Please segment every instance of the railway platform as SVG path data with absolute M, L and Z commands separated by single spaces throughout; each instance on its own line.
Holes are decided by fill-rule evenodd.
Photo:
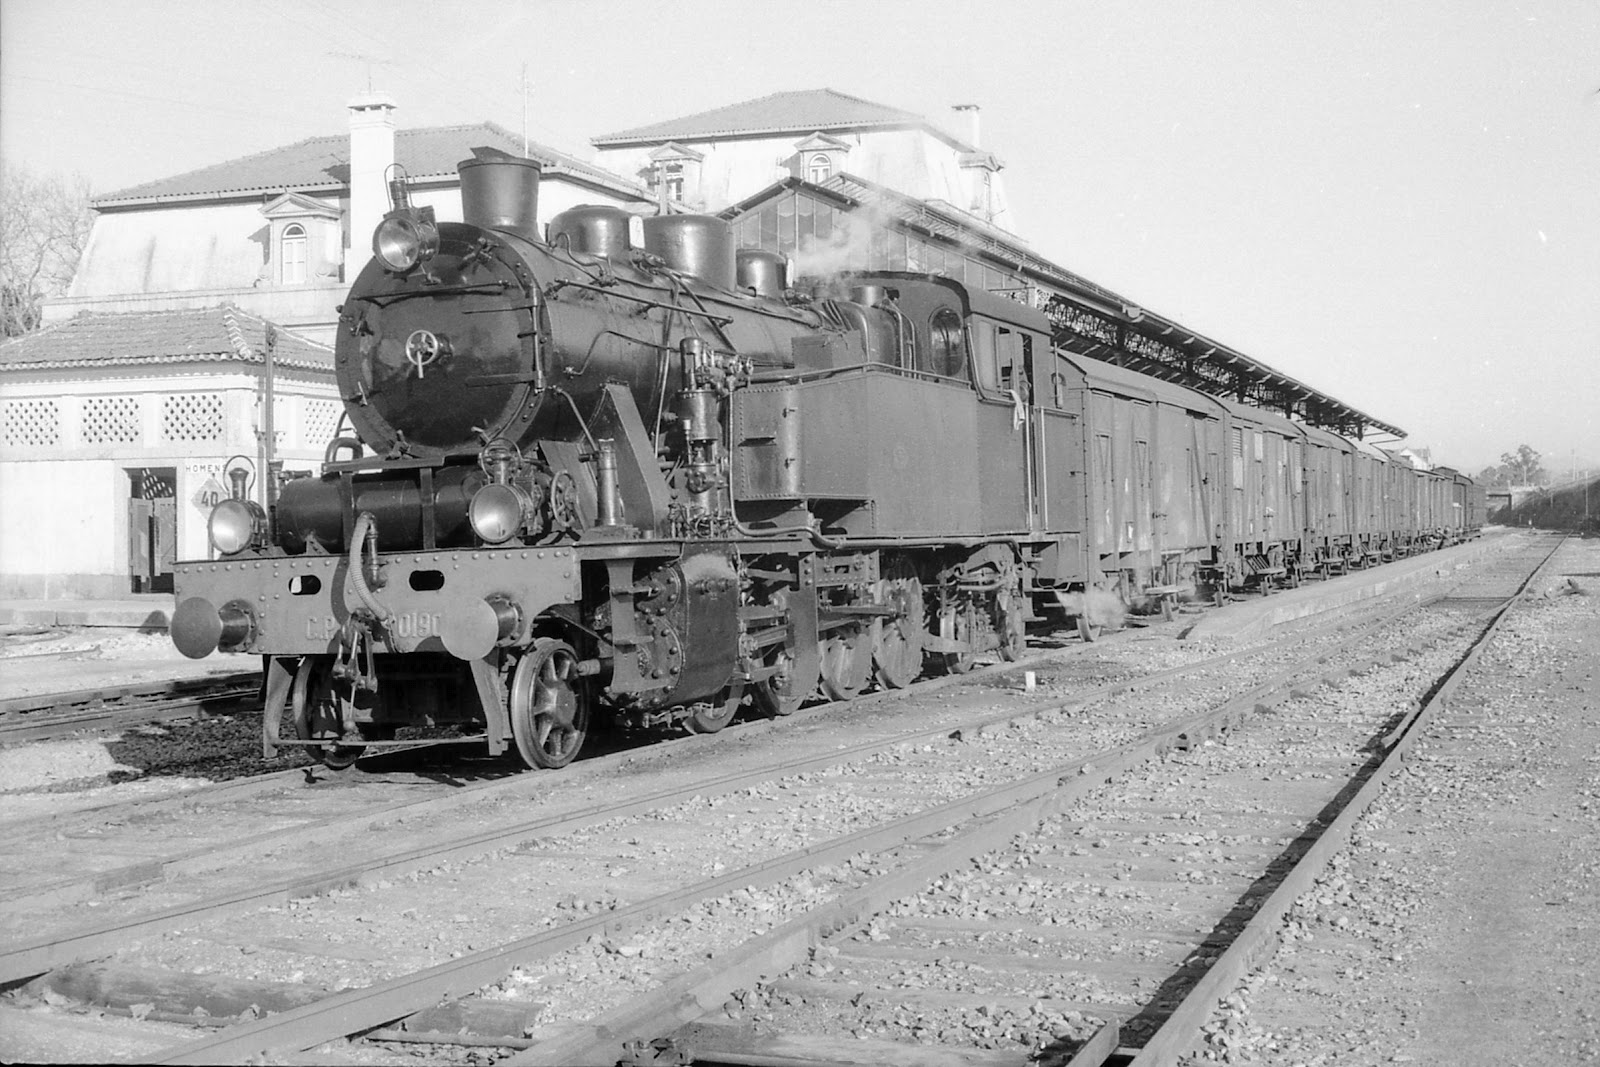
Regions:
M 1262 598 L 1236 602 L 1206 612 L 1182 634 L 1185 639 L 1223 642 L 1254 640 L 1277 628 L 1365 600 L 1391 595 L 1461 569 L 1493 550 L 1501 534 L 1492 532 L 1478 540 L 1324 581 L 1312 582 Z
M 0 626 L 99 627 L 149 632 L 165 632 L 175 607 L 172 594 L 130 594 L 116 599 L 0 599 Z

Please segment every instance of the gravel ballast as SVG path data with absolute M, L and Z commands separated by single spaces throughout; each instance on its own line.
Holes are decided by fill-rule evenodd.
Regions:
M 1600 1063 L 1600 832 L 1600 596 L 1592 595 L 1600 568 L 1600 541 L 1569 542 L 1535 598 L 1518 606 L 1450 702 L 1428 727 L 1405 767 L 1360 822 L 1350 846 L 1289 914 L 1277 958 L 1247 978 L 1212 1018 L 1198 1062 L 1285 1065 Z

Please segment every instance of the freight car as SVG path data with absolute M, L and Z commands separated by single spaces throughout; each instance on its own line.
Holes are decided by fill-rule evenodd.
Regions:
M 461 163 L 463 223 L 439 223 L 397 180 L 366 266 L 341 307 L 334 366 L 354 435 L 332 441 L 320 476 L 278 479 L 264 508 L 237 487 L 208 520 L 216 560 L 180 562 L 172 639 L 185 654 L 256 653 L 266 662 L 265 750 L 298 743 L 334 767 L 416 725 L 455 725 L 544 769 L 569 763 L 596 722 L 718 731 L 745 702 L 785 715 L 816 691 L 836 699 L 912 682 L 929 663 L 962 672 L 981 655 L 1018 656 L 1028 621 L 1063 611 L 1087 639 L 1126 610 L 1169 611 L 1178 600 L 1282 583 L 1442 541 L 1456 481 L 1406 467 L 1284 418 L 1053 350 L 1049 320 L 1025 305 L 933 275 L 860 274 L 804 296 L 789 289 L 778 256 L 734 249 L 725 223 L 693 214 L 632 220 L 615 208 L 578 207 L 537 230 L 538 165 L 497 157 Z

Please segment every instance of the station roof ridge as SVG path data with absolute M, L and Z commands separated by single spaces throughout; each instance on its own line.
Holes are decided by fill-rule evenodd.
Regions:
M 1035 281 L 1053 296 L 1043 309 L 1056 327 L 1055 341 L 1070 352 L 1126 368 L 1206 394 L 1292 415 L 1309 425 L 1361 438 L 1367 427 L 1403 438 L 1406 431 L 1365 413 L 1262 362 L 1071 271 L 1027 248 L 1020 239 L 949 206 L 922 200 L 856 176 L 840 172 L 819 186 L 796 176 L 782 179 L 719 213 L 730 220 L 783 191 L 802 188 L 847 207 L 867 206 L 887 213 L 897 221 L 979 252 Z
M 828 88 L 777 91 L 757 98 L 595 137 L 590 143 L 600 148 L 654 143 L 667 140 L 702 140 L 718 137 L 790 133 L 802 134 L 832 130 L 916 126 L 926 127 L 963 148 L 971 148 L 931 122 L 926 116 Z
M 330 192 L 344 189 L 349 183 L 349 134 L 316 136 L 165 178 L 150 181 L 93 198 L 92 204 L 97 210 L 194 199 L 215 199 L 308 190 Z M 494 122 L 488 121 L 395 130 L 395 158 L 413 178 L 454 176 L 457 162 L 472 157 L 472 149 L 486 143 L 521 157 L 523 139 Z M 527 155 L 548 170 L 646 199 L 649 193 L 637 183 L 570 154 L 530 140 Z
M 57 369 L 91 366 L 222 361 L 263 363 L 269 325 L 278 333 L 273 357 L 279 366 L 327 371 L 332 367 L 333 349 L 227 303 L 198 308 L 124 312 L 86 312 L 0 344 L 0 372 Z

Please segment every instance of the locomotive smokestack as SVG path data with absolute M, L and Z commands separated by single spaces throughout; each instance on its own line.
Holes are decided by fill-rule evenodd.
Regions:
M 542 240 L 538 219 L 538 197 L 541 169 L 538 162 L 528 159 L 507 156 L 499 158 L 480 158 L 462 161 L 459 165 L 463 219 L 466 223 L 488 228 L 509 230 L 530 241 Z

